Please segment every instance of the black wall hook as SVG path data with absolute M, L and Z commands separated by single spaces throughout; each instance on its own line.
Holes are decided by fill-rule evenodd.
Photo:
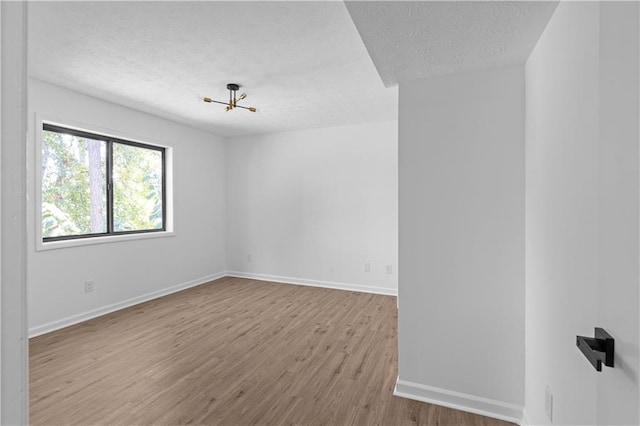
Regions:
M 595 338 L 580 336 L 576 336 L 576 344 L 581 351 L 597 371 L 602 371 L 602 362 L 604 362 L 607 367 L 614 367 L 614 340 L 612 336 L 607 333 L 604 329 L 595 327 Z

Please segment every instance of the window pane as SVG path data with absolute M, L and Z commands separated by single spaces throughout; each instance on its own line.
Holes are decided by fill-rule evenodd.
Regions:
M 42 234 L 44 238 L 101 233 L 107 232 L 106 201 L 106 142 L 51 131 L 43 130 L 42 157 Z
M 154 230 L 163 228 L 163 196 L 162 191 L 163 155 L 161 151 L 117 143 L 113 143 L 113 169 L 112 173 L 113 187 L 113 220 L 114 232 L 118 232 L 142 230 Z

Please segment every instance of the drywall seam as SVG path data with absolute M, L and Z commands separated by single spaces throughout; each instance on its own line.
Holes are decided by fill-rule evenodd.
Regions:
M 190 288 L 221 278 L 225 276 L 225 272 L 219 272 L 170 287 L 142 295 L 109 305 L 78 314 L 30 328 L 28 334 L 30 338 L 34 337 L 76 324 L 94 318 L 132 306 Z
M 433 404 L 481 415 L 512 422 L 519 424 L 523 418 L 523 407 L 516 405 L 463 393 L 425 385 L 398 379 L 393 393 L 393 395 Z
M 280 276 L 262 274 L 231 271 L 227 271 L 226 276 L 241 278 L 246 278 L 264 281 L 275 282 L 287 284 L 300 285 L 326 288 L 350 291 L 397 296 L 397 290 L 371 286 L 367 286 L 338 282 L 323 281 Z

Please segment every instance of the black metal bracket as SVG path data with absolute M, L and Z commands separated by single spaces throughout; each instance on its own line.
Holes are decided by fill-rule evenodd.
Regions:
M 614 367 L 614 340 L 612 336 L 607 333 L 603 328 L 595 328 L 595 338 L 580 336 L 576 336 L 576 345 L 598 372 L 602 370 L 602 363 L 609 367 Z

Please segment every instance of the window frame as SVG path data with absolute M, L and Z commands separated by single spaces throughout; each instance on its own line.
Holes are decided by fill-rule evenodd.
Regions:
M 69 235 L 53 237 L 43 237 L 42 232 L 42 176 L 39 176 L 38 189 L 38 203 L 37 207 L 40 219 L 36 225 L 39 230 L 40 247 L 44 248 L 48 243 L 85 241 L 90 244 L 90 239 L 108 242 L 116 237 L 118 241 L 127 236 L 133 237 L 159 233 L 166 234 L 169 228 L 168 221 L 170 216 L 167 193 L 167 163 L 169 155 L 169 148 L 107 135 L 49 122 L 44 120 L 39 122 L 38 160 L 37 169 L 42 167 L 42 160 L 43 132 L 48 131 L 71 135 L 79 137 L 106 142 L 105 172 L 106 176 L 106 212 L 107 230 L 103 233 L 95 233 L 76 235 Z M 128 231 L 115 231 L 113 220 L 114 209 L 113 198 L 113 143 L 147 149 L 160 152 L 162 156 L 162 227 L 157 229 L 132 230 Z

